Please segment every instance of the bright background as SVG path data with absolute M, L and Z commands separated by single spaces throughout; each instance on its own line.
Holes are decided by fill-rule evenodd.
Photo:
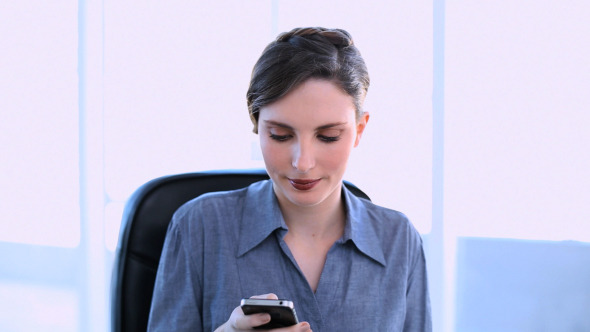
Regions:
M 148 180 L 167 174 L 215 169 L 264 167 L 246 110 L 245 96 L 251 68 L 264 47 L 280 32 L 299 26 L 341 27 L 351 32 L 369 67 L 371 85 L 365 107 L 372 115 L 362 142 L 353 155 L 346 178 L 361 187 L 376 203 L 405 212 L 423 235 L 428 260 L 435 331 L 590 331 L 590 148 L 590 26 L 588 1 L 390 1 L 386 2 L 254 0 L 198 1 L 10 1 L 3 1 L 0 14 L 0 194 L 0 331 L 109 331 L 109 285 L 123 204 L 133 191 Z

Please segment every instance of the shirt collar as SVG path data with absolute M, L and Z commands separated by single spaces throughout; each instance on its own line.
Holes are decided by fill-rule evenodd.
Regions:
M 255 183 L 249 187 L 246 193 L 243 210 L 238 249 L 238 258 L 259 244 L 278 228 L 287 229 L 274 192 L 271 179 Z
M 273 188 L 271 179 L 252 184 L 247 191 L 243 210 L 238 249 L 238 258 L 258 245 L 277 229 L 288 229 L 282 216 Z M 364 202 L 343 186 L 343 196 L 345 203 L 347 216 L 344 234 L 341 241 L 345 242 L 351 240 L 362 253 L 385 266 L 385 261 L 380 241 L 375 232 Z
M 351 240 L 362 253 L 384 266 L 386 265 L 382 247 L 381 240 L 377 235 L 372 222 L 372 218 L 370 217 L 366 207 L 366 202 L 356 196 L 343 185 L 343 196 L 345 202 L 347 217 L 343 239 L 344 242 Z

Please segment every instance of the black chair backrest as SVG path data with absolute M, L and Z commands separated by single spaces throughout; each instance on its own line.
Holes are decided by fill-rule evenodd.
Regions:
M 124 210 L 111 285 L 111 320 L 113 332 L 146 331 L 157 269 L 167 229 L 173 213 L 186 202 L 207 192 L 223 191 L 243 188 L 255 182 L 269 178 L 265 170 L 230 170 L 226 171 L 217 171 L 190 173 L 166 176 L 152 180 L 137 189 L 128 200 Z M 344 181 L 347 188 L 357 196 L 368 199 L 367 195 L 351 183 Z

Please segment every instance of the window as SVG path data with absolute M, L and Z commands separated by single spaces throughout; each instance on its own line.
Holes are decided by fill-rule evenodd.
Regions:
M 0 13 L 0 32 L 3 46 L 0 55 L 0 211 L 0 331 L 43 330 L 76 331 L 80 320 L 78 310 L 80 299 L 78 288 L 82 279 L 76 275 L 77 268 L 83 265 L 79 256 L 81 239 L 80 209 L 79 158 L 78 78 L 77 67 L 78 49 L 77 6 L 75 2 L 56 4 L 12 2 L 3 4 Z

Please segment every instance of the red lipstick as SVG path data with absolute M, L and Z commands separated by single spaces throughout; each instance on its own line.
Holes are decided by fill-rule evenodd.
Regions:
M 320 181 L 320 179 L 289 179 L 289 180 L 291 184 L 296 190 L 305 191 L 310 190 L 316 186 Z

